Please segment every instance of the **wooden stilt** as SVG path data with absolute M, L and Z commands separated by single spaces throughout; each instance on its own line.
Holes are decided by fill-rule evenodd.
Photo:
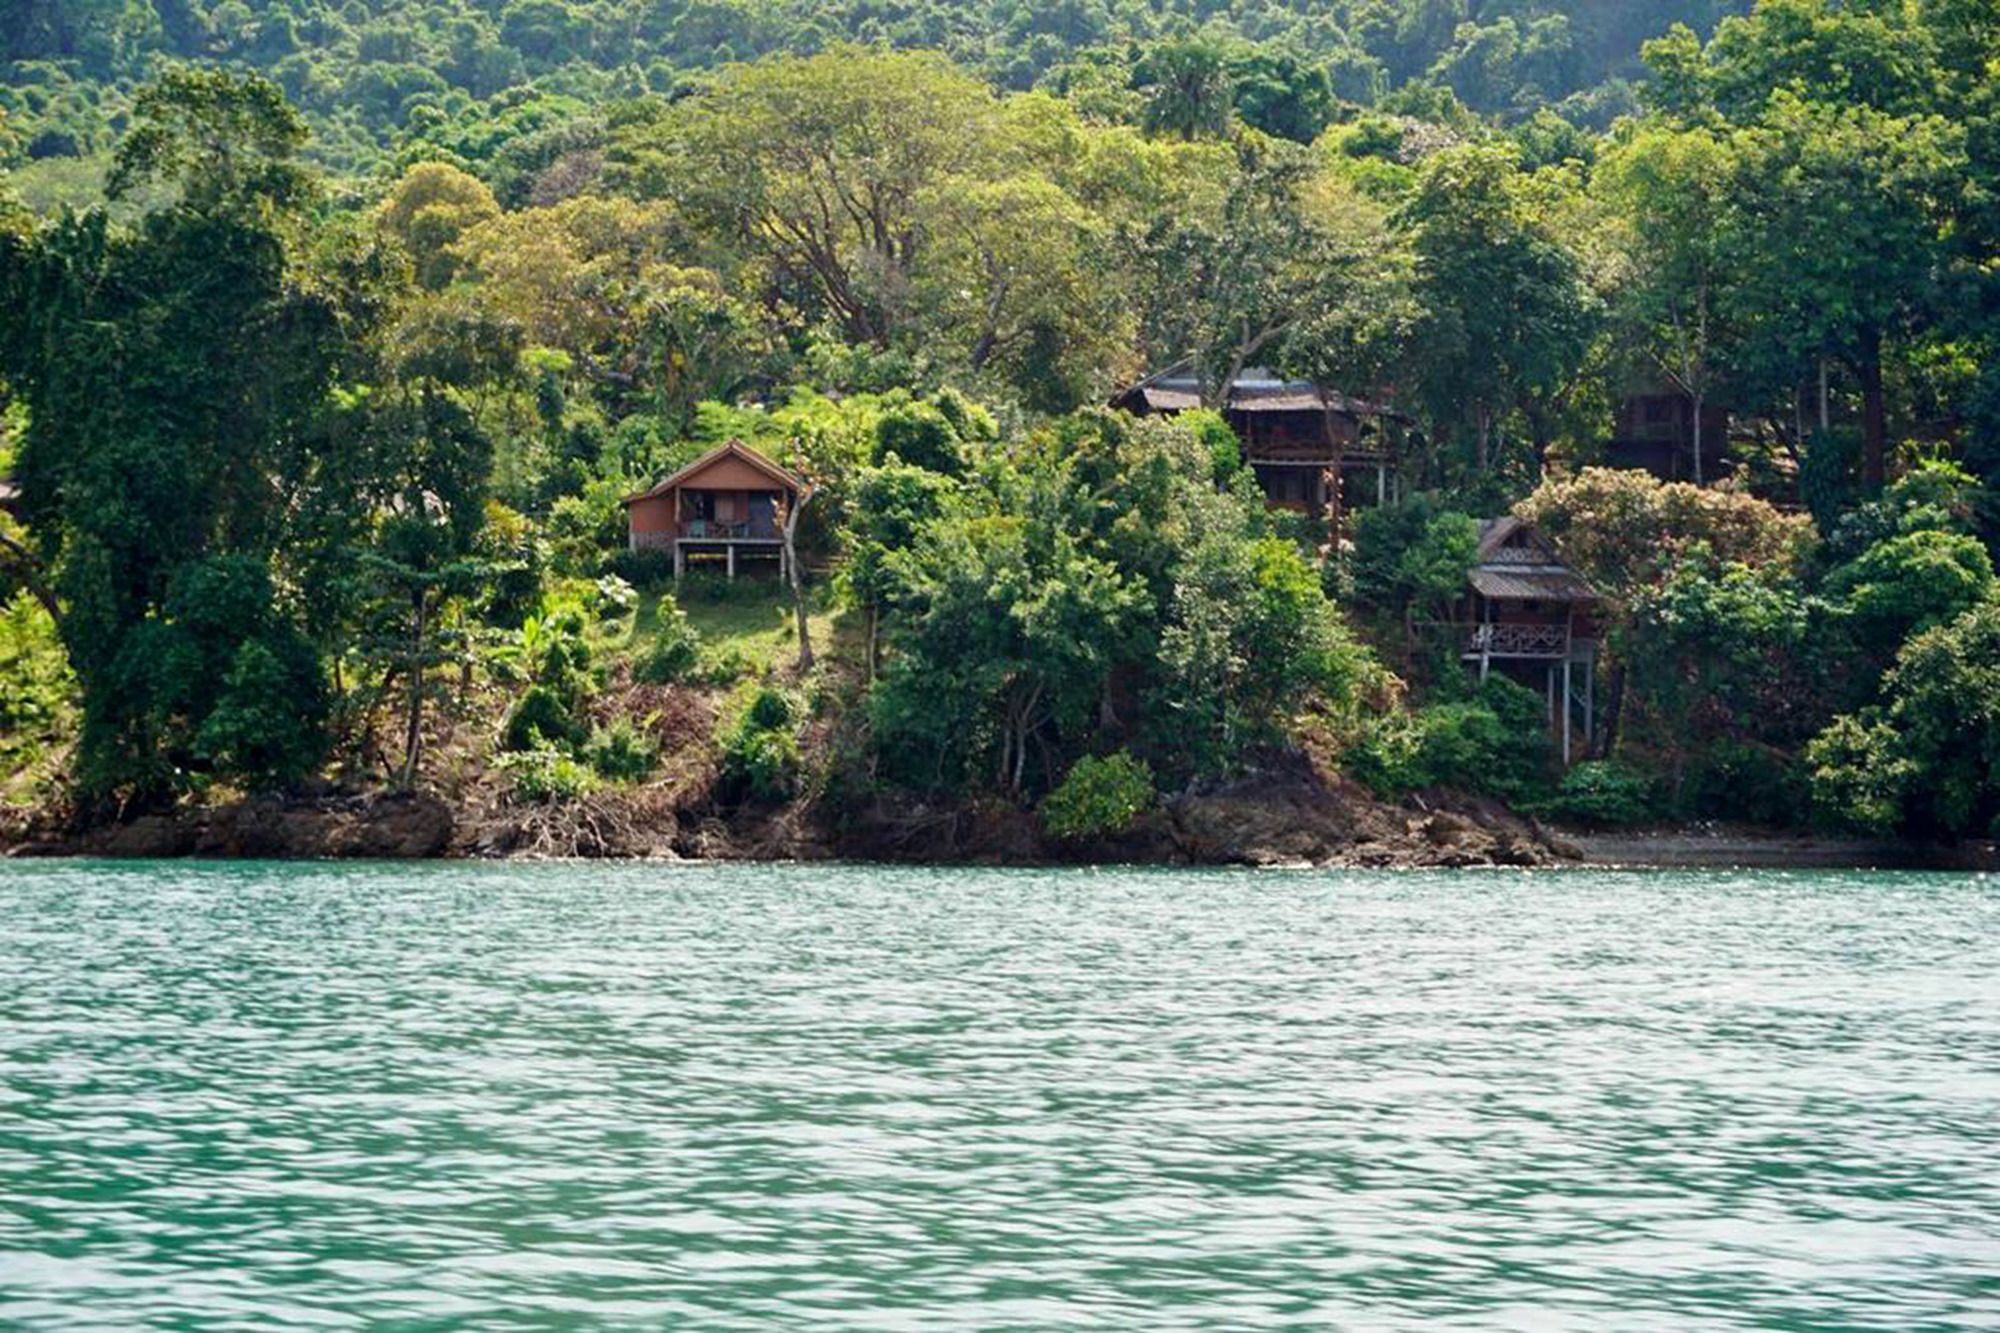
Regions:
M 677 583 L 682 579 L 685 569 L 685 555 L 684 548 L 677 539 L 674 544 L 673 555 L 674 578 Z
M 1584 711 L 1584 724 L 1585 738 L 1587 746 L 1594 746 L 1595 734 L 1594 700 L 1595 658 L 1594 652 L 1586 660 Z
M 726 555 L 726 578 L 732 582 L 736 576 L 736 547 L 733 542 L 726 545 L 725 549 Z
M 1572 743 L 1571 703 L 1572 676 L 1571 658 L 1565 657 L 1563 665 L 1562 696 L 1562 748 L 1563 762 L 1566 768 L 1570 763 Z

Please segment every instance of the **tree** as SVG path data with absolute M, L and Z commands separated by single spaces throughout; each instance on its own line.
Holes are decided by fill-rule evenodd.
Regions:
M 1468 146 L 1435 154 L 1421 167 L 1414 192 L 1397 216 L 1414 249 L 1416 318 L 1409 334 L 1417 395 L 1441 435 L 1472 433 L 1474 472 L 1483 477 L 1495 461 L 1494 441 L 1504 413 L 1516 404 L 1555 395 L 1580 362 L 1591 331 L 1592 314 L 1577 258 L 1560 244 L 1536 213 L 1528 183 L 1519 175 L 1511 147 Z
M 1605 722 L 1599 732 L 1600 753 L 1609 755 L 1619 739 L 1629 670 L 1645 646 L 1632 636 L 1638 613 L 1684 569 L 1711 580 L 1717 572 L 1739 566 L 1756 571 L 1759 581 L 1777 588 L 1799 578 L 1815 537 L 1809 518 L 1782 513 L 1766 502 L 1746 495 L 1661 481 L 1641 471 L 1588 468 L 1573 479 L 1546 481 L 1514 510 L 1560 549 L 1566 564 L 1590 581 L 1606 601 L 1609 674 Z
M 146 804 L 178 795 L 201 768 L 255 782 L 293 777 L 311 747 L 302 735 L 255 734 L 249 696 L 275 678 L 289 681 L 304 727 L 316 727 L 315 659 L 298 648 L 295 596 L 270 578 L 273 557 L 293 535 L 312 461 L 309 447 L 339 354 L 336 314 L 291 264 L 311 183 L 291 157 L 304 128 L 272 87 L 256 77 L 176 70 L 134 99 L 135 126 L 115 157 L 111 183 L 122 192 L 151 186 L 168 200 L 126 231 L 98 211 L 0 237 L 4 375 L 30 411 L 17 469 L 30 535 L 63 613 L 61 634 L 81 687 L 83 718 L 77 771 L 87 794 Z
M 437 291 L 450 284 L 460 263 L 452 248 L 471 230 L 500 216 L 499 206 L 485 183 L 446 163 L 433 161 L 412 165 L 377 211 L 379 225 L 402 245 L 411 258 L 419 285 Z
M 923 467 L 892 461 L 862 472 L 856 482 L 849 520 L 843 533 L 848 555 L 842 573 L 848 596 L 865 610 L 867 621 L 866 665 L 871 681 L 878 669 L 880 620 L 893 588 L 889 563 L 893 557 L 912 548 L 920 532 L 943 516 L 955 488 L 950 479 Z
M 465 633 L 451 621 L 458 604 L 501 570 L 478 550 L 493 459 L 492 444 L 471 402 L 483 388 L 512 374 L 520 351 L 517 328 L 446 297 L 417 296 L 383 332 L 372 391 L 351 403 L 357 448 L 357 495 L 368 523 L 350 554 L 361 657 L 379 671 L 377 691 L 384 696 L 400 685 L 403 716 L 403 755 L 397 782 L 406 788 L 420 776 L 426 709 L 436 695 L 435 668 L 464 660 Z
M 1380 363 L 1386 330 L 1399 314 L 1403 270 L 1382 209 L 1340 177 L 1316 170 L 1308 156 L 1286 146 L 1243 145 L 1216 212 L 1189 204 L 1158 224 L 1147 239 L 1148 338 L 1162 364 L 1190 357 L 1202 379 L 1204 397 L 1213 405 L 1246 367 L 1266 357 L 1331 377 L 1370 374 Z
M 849 340 L 887 348 L 907 317 L 909 291 L 928 233 L 916 210 L 920 197 L 953 177 L 976 174 L 975 163 L 990 150 L 998 104 L 986 90 L 935 54 L 883 54 L 849 48 L 807 58 L 786 58 L 736 69 L 703 95 L 675 105 L 658 123 L 630 126 L 615 146 L 626 178 L 646 194 L 671 198 L 715 234 L 734 237 L 780 299 L 797 301 L 831 318 Z
M 1617 313 L 1627 341 L 1692 403 L 1693 482 L 1703 484 L 1705 410 L 1718 376 L 1718 348 L 1726 348 L 1730 335 L 1721 318 L 1724 289 L 1737 278 L 1725 266 L 1734 163 L 1727 142 L 1706 128 L 1640 130 L 1614 148 L 1600 165 L 1595 180 L 1625 226 Z
M 1151 46 L 1134 69 L 1133 83 L 1149 92 L 1142 119 L 1148 133 L 1178 137 L 1184 141 L 1228 131 L 1235 94 L 1226 53 L 1218 45 L 1198 37 L 1169 39 Z
M 1742 224 L 1723 231 L 1728 269 L 1742 276 L 1731 287 L 1732 318 L 1783 342 L 1797 360 L 1831 355 L 1854 375 L 1862 399 L 1862 483 L 1879 492 L 1887 475 L 1889 419 L 1885 370 L 1892 345 L 1936 302 L 1945 200 L 1964 176 L 1963 131 L 1938 117 L 1892 117 L 1865 107 L 1829 107 L 1775 94 L 1760 124 L 1735 132 L 1732 151 L 1739 163 L 1732 205 Z
M 2000 831 L 2000 601 L 1988 598 L 1947 624 L 1924 631 L 1904 646 L 1884 683 L 1885 706 L 1838 718 L 1808 748 L 1814 798 L 1822 811 L 1846 823 L 1874 831 L 1903 830 L 1993 836 Z

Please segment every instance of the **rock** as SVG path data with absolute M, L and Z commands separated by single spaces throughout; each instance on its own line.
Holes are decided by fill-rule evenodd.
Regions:
M 118 858 L 162 858 L 186 856 L 196 848 L 195 830 L 173 815 L 147 815 L 111 829 L 105 837 L 100 850 L 105 855 Z

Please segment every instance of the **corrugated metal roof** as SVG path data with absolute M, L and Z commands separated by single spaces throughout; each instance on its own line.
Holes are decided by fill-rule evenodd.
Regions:
M 1250 367 L 1238 375 L 1226 395 L 1226 410 L 1246 413 L 1320 411 L 1324 405 L 1342 413 L 1358 416 L 1380 416 L 1407 421 L 1407 417 L 1393 409 L 1332 391 L 1324 393 L 1309 380 L 1284 380 L 1265 368 Z M 1183 370 L 1172 370 L 1144 379 L 1125 393 L 1137 395 L 1151 411 L 1186 411 L 1201 406 L 1201 384 L 1196 376 Z
M 1141 394 L 1148 408 L 1156 412 L 1194 410 L 1200 406 L 1200 396 L 1198 392 L 1150 385 L 1142 390 Z

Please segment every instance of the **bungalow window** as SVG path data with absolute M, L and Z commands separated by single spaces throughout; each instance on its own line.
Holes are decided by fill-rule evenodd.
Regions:
M 689 491 L 684 493 L 686 500 L 686 517 L 690 519 L 711 521 L 715 520 L 715 493 L 711 491 Z
M 1648 424 L 1663 424 L 1671 422 L 1674 416 L 1672 399 L 1653 398 L 1646 400 L 1644 407 L 1644 418 Z

